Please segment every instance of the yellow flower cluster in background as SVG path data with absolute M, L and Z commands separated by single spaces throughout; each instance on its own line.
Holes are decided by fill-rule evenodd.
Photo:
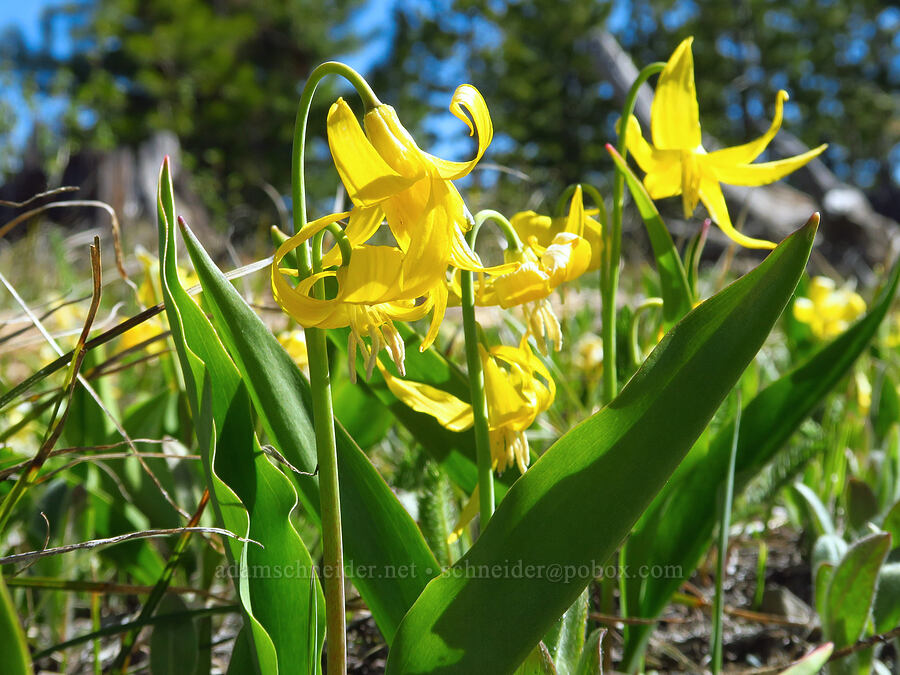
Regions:
M 837 289 L 834 281 L 827 277 L 817 276 L 812 279 L 807 290 L 807 297 L 798 297 L 793 306 L 793 316 L 799 321 L 808 325 L 815 336 L 821 339 L 830 339 L 845 331 L 851 323 L 866 311 L 866 304 L 860 295 L 850 289 Z

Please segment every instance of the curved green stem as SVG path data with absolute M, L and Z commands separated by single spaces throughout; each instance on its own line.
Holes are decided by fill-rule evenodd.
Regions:
M 487 209 L 478 212 L 474 217 L 475 223 L 469 234 L 469 243 L 474 251 L 475 241 L 482 225 L 488 220 L 490 220 L 497 224 L 507 242 L 507 251 L 516 252 L 523 250 L 524 245 L 509 220 L 499 212 L 494 210 Z
M 333 222 L 328 224 L 324 229 L 314 235 L 312 246 L 312 265 L 313 273 L 318 273 L 322 271 L 322 240 L 326 231 L 332 233 L 341 252 L 341 267 L 347 266 L 350 262 L 352 251 L 351 244 L 344 231 L 338 224 Z
M 616 361 L 616 300 L 619 276 L 619 265 L 621 256 L 622 214 L 624 191 L 624 176 L 617 171 L 614 178 L 613 209 L 612 219 L 608 227 L 604 228 L 604 248 L 603 273 L 601 285 L 604 357 L 604 375 L 603 382 L 604 398 L 607 403 L 613 399 L 618 392 Z M 646 80 L 663 69 L 665 63 L 653 63 L 642 69 L 628 93 L 619 126 L 618 151 L 623 158 L 627 156 L 625 139 L 626 135 L 627 121 L 633 112 L 638 91 Z
M 495 504 L 487 404 L 482 363 L 479 351 L 479 327 L 475 319 L 475 301 L 473 272 L 464 270 L 461 273 L 461 305 L 462 309 L 466 356 L 475 434 L 479 497 L 480 528 L 483 532 L 493 512 Z M 489 216 L 481 212 L 475 217 L 475 224 L 468 234 L 469 245 L 474 248 L 474 243 L 481 225 L 489 217 L 500 223 L 492 211 Z
M 630 340 L 630 356 L 632 364 L 637 368 L 643 360 L 643 354 L 640 346 L 638 330 L 640 316 L 649 309 L 663 306 L 663 300 L 660 298 L 648 298 L 638 305 L 635 309 L 630 322 L 629 330 Z
M 322 518 L 324 595 L 326 604 L 327 672 L 331 675 L 342 675 L 346 673 L 346 632 L 341 518 L 335 435 L 325 331 L 315 328 L 305 328 L 306 340 L 309 356 L 310 382 L 319 471 L 320 502 Z M 321 79 L 327 75 L 341 75 L 353 85 L 362 99 L 367 111 L 379 105 L 380 101 L 363 78 L 349 66 L 338 62 L 327 62 L 316 67 L 310 75 L 302 92 L 296 117 L 292 153 L 292 214 L 295 233 L 307 224 L 304 161 L 308 118 L 314 93 Z M 297 254 L 297 265 L 302 279 L 308 277 L 313 269 L 309 246 L 305 241 Z M 343 264 L 349 263 L 349 252 L 345 250 L 338 235 L 338 243 L 341 247 Z M 317 297 L 324 298 L 324 284 L 317 284 L 314 292 Z M 316 249 L 321 251 L 321 238 Z

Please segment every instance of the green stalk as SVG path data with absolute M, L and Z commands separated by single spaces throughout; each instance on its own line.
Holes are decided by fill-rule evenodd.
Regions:
M 346 632 L 342 537 L 339 486 L 332 402 L 325 330 L 315 328 L 305 328 L 306 341 L 309 359 L 310 383 L 317 450 L 320 502 L 322 518 L 324 596 L 326 611 L 327 673 L 346 674 Z
M 734 477 L 742 408 L 741 403 L 741 392 L 739 387 L 736 391 L 736 408 L 732 446 L 729 461 L 724 488 L 719 536 L 716 581 L 713 617 L 712 646 L 712 661 L 711 668 L 714 675 L 718 675 L 722 671 L 723 657 L 723 618 L 724 606 L 723 587 L 725 572 L 725 561 L 727 553 L 734 487 Z
M 326 608 L 327 672 L 331 675 L 346 674 L 346 635 L 343 558 L 339 487 L 332 401 L 325 331 L 315 328 L 305 328 L 307 348 L 309 353 L 310 382 L 319 474 L 320 502 L 322 518 L 324 592 Z M 302 92 L 296 117 L 292 153 L 292 214 L 295 233 L 307 224 L 304 158 L 308 118 L 314 93 L 321 79 L 327 75 L 341 75 L 352 84 L 362 99 L 367 111 L 379 105 L 380 101 L 363 78 L 350 67 L 338 62 L 326 62 L 313 70 Z M 309 277 L 313 269 L 309 246 L 305 241 L 296 257 L 301 278 Z M 324 289 L 321 283 L 314 288 L 317 297 L 324 298 Z
M 601 281 L 602 315 L 602 334 L 604 353 L 603 389 L 605 402 L 610 402 L 618 393 L 616 365 L 616 300 L 619 277 L 619 265 L 621 256 L 622 216 L 624 193 L 624 177 L 618 170 L 615 175 L 614 183 L 612 220 L 608 227 L 604 227 L 604 256 Z M 632 114 L 639 89 L 648 78 L 665 68 L 665 63 L 658 62 L 649 65 L 641 70 L 627 95 L 620 124 L 617 150 L 624 159 L 628 156 L 625 142 L 627 121 Z
M 475 300 L 473 272 L 462 270 L 460 279 L 461 289 L 461 305 L 462 309 L 466 356 L 475 434 L 479 497 L 480 529 L 484 530 L 494 510 L 495 503 L 487 403 L 485 392 L 483 370 L 478 347 L 480 329 L 475 318 Z M 467 237 L 470 247 L 474 250 L 478 232 L 485 221 L 491 220 L 498 225 L 507 242 L 507 250 L 517 252 L 522 250 L 523 244 L 508 219 L 495 210 L 483 210 L 475 215 L 475 222 Z
M 487 402 L 485 393 L 484 376 L 479 350 L 479 327 L 475 318 L 475 301 L 473 272 L 462 270 L 460 279 L 461 289 L 461 306 L 462 310 L 466 357 L 475 435 L 479 499 L 480 530 L 484 531 L 494 510 L 495 501 L 489 431 Z M 481 225 L 488 216 L 480 212 L 467 238 L 474 251 L 474 243 Z

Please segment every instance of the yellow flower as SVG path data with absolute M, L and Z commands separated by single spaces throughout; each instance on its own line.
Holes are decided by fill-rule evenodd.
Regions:
M 850 323 L 866 311 L 865 301 L 856 293 L 847 289 L 836 289 L 834 281 L 826 277 L 819 276 L 812 279 L 807 290 L 808 297 L 798 297 L 793 306 L 793 315 L 799 321 L 808 325 L 815 336 L 821 339 L 830 339 L 845 331 Z
M 543 353 L 547 353 L 546 342 L 552 342 L 559 351 L 562 341 L 559 323 L 547 299 L 560 284 L 575 279 L 588 270 L 592 257 L 591 245 L 582 235 L 585 220 L 581 191 L 577 188 L 570 207 L 564 230 L 554 234 L 546 246 L 541 244 L 537 236 L 531 236 L 523 249 L 516 251 L 507 250 L 505 254 L 506 262 L 517 264 L 512 270 L 504 273 L 484 275 L 476 289 L 476 303 L 483 306 L 498 305 L 506 309 L 515 306 L 523 306 L 529 333 L 534 337 Z
M 861 371 L 857 370 L 854 374 L 854 382 L 855 386 L 857 403 L 862 415 L 867 416 L 870 410 L 872 401 L 872 387 L 866 375 Z
M 396 256 L 391 300 L 416 298 L 443 281 L 447 265 L 472 270 L 481 269 L 481 263 L 466 243 L 463 234 L 471 227 L 471 216 L 452 181 L 468 175 L 491 142 L 493 130 L 486 104 L 478 91 L 470 85 L 460 85 L 453 96 L 449 110 L 469 127 L 470 135 L 478 134 L 478 148 L 474 158 L 466 162 L 453 162 L 436 157 L 421 150 L 399 120 L 392 106 L 381 104 L 365 114 L 365 133 L 347 103 L 341 98 L 332 106 L 327 119 L 328 139 L 335 165 L 351 200 L 358 209 L 377 209 L 379 224 L 383 213 L 402 254 Z
M 741 245 L 752 248 L 775 248 L 775 243 L 748 237 L 736 231 L 731 222 L 720 183 L 750 186 L 764 185 L 776 181 L 804 165 L 828 147 L 823 145 L 797 156 L 781 160 L 756 164 L 752 163 L 765 149 L 780 128 L 783 116 L 783 104 L 789 97 L 785 91 L 778 91 L 774 119 L 765 134 L 748 143 L 707 153 L 702 145 L 691 48 L 693 38 L 686 38 L 676 49 L 660 75 L 651 109 L 652 146 L 643 138 L 638 121 L 632 115 L 627 122 L 626 145 L 645 174 L 644 184 L 653 200 L 682 194 L 685 217 L 690 217 L 700 200 L 706 207 L 710 216 L 729 238 Z
M 603 363 L 603 343 L 601 337 L 591 333 L 582 336 L 578 341 L 575 347 L 575 354 L 573 362 L 577 369 L 591 377 L 598 377 L 602 371 Z
M 296 364 L 305 372 L 308 368 L 308 355 L 304 332 L 296 329 L 289 331 L 283 331 L 277 335 L 278 341 Z
M 521 473 L 526 472 L 529 462 L 529 446 L 525 432 L 534 422 L 538 414 L 546 410 L 555 398 L 555 384 L 545 366 L 532 352 L 525 336 L 518 347 L 496 346 L 488 350 L 479 345 L 484 375 L 493 468 L 500 474 L 511 464 L 517 465 Z M 473 415 L 471 406 L 448 393 L 429 385 L 397 378 L 382 368 L 382 373 L 391 392 L 399 399 L 415 410 L 433 416 L 443 426 L 452 431 L 464 431 L 473 425 Z
M 583 206 L 581 186 L 578 186 L 572 200 L 569 213 L 565 216 L 553 217 L 538 214 L 531 210 L 517 213 L 509 220 L 522 241 L 533 246 L 549 247 L 556 235 L 562 232 L 574 232 L 586 240 L 590 246 L 591 256 L 588 271 L 598 270 L 602 263 L 603 240 L 602 235 L 602 225 L 593 216 L 599 215 L 599 209 L 586 210 Z
M 366 218 L 372 213 L 355 209 L 353 213 L 332 214 L 312 222 L 282 244 L 276 251 L 272 267 L 272 287 L 275 301 L 304 327 L 335 328 L 347 326 L 351 328 L 348 353 L 351 379 L 355 380 L 355 364 L 358 346 L 367 360 L 367 370 L 370 375 L 380 350 L 387 347 L 400 372 L 404 372 L 405 344 L 393 324 L 393 320 L 414 321 L 434 310 L 432 324 L 422 345 L 423 350 L 433 342 L 446 306 L 447 290 L 443 281 L 425 290 L 421 303 L 415 298 L 395 298 L 395 286 L 403 253 L 396 247 L 360 245 L 352 248 L 351 260 L 335 269 L 330 263 L 340 261 L 340 248 L 335 246 L 323 256 L 323 265 L 329 265 L 328 269 L 304 279 L 296 286 L 290 284 L 284 275 L 297 275 L 297 270 L 279 267 L 287 254 L 332 223 L 349 216 L 350 220 L 346 232 L 364 232 L 368 227 Z M 311 295 L 317 281 L 335 277 L 338 291 L 332 298 L 320 299 Z M 354 214 L 360 214 L 360 221 L 354 219 Z

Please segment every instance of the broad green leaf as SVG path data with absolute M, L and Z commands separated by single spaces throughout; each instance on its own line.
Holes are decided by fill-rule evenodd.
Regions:
M 819 537 L 816 541 L 813 548 L 811 564 L 814 573 L 820 564 L 825 563 L 830 563 L 836 566 L 845 554 L 848 548 L 848 544 L 838 534 L 826 534 Z
M 828 510 L 813 490 L 803 483 L 797 483 L 793 486 L 796 491 L 802 498 L 813 526 L 814 533 L 819 536 L 826 535 L 835 535 L 835 530 L 834 525 Z
M 607 632 L 607 628 L 597 628 L 588 637 L 585 643 L 582 653 L 575 671 L 575 675 L 603 675 L 603 654 L 602 649 L 603 639 Z
M 873 615 L 875 622 L 875 633 L 883 633 L 888 631 L 900 624 L 900 563 L 885 563 L 880 570 L 873 611 Z
M 172 186 L 167 159 L 161 171 L 158 209 L 161 284 L 170 328 L 183 374 L 215 515 L 221 526 L 256 543 L 227 538 L 224 543 L 230 569 L 244 613 L 244 623 L 261 673 L 308 673 L 311 667 L 319 669 L 322 642 L 310 650 L 307 641 L 297 636 L 307 634 L 304 623 L 309 614 L 309 578 L 315 574 L 310 555 L 289 519 L 298 499 L 289 481 L 268 459 L 255 436 L 249 396 L 240 376 L 204 313 L 180 285 L 177 272 Z
M 0 671 L 7 675 L 29 675 L 33 673 L 30 655 L 23 631 L 19 622 L 18 616 L 6 585 L 0 576 Z
M 413 520 L 369 460 L 341 425 L 336 424 L 336 434 L 346 574 L 365 600 L 386 640 L 390 642 L 402 618 L 440 568 Z M 204 291 L 204 301 L 210 309 L 218 335 L 234 362 L 270 441 L 288 461 L 299 470 L 312 473 L 317 465 L 315 439 L 310 417 L 311 406 L 309 384 L 286 351 L 215 265 L 188 227 L 182 225 L 184 239 Z M 321 522 L 317 476 L 298 476 L 296 480 L 305 508 L 314 521 Z
M 586 588 L 574 603 L 553 626 L 543 640 L 560 675 L 574 675 L 580 657 L 584 648 L 590 589 Z
M 780 675 L 815 675 L 823 667 L 830 657 L 834 649 L 833 643 L 827 643 L 818 647 L 806 655 L 792 666 L 783 671 Z
M 178 672 L 189 673 L 193 672 L 196 666 L 199 650 L 198 636 L 193 619 L 188 616 L 182 616 L 154 624 L 150 640 L 150 670 L 153 675 L 167 675 Z M 161 601 L 158 609 L 160 614 L 179 613 L 188 612 L 188 607 L 181 598 L 175 595 L 167 595 Z
M 546 645 L 541 641 L 529 654 L 526 659 L 519 668 L 515 671 L 515 675 L 557 675 L 558 671 Z
M 693 303 L 693 295 L 681 259 L 669 233 L 655 205 L 640 180 L 636 177 L 622 157 L 610 146 L 606 146 L 618 169 L 623 175 L 646 227 L 657 264 L 663 301 L 663 313 L 666 323 L 673 323 L 690 311 Z
M 814 567 L 814 597 L 816 610 L 820 617 L 824 617 L 826 610 L 826 604 L 828 591 L 828 587 L 835 570 L 837 562 L 833 563 L 829 562 L 824 562 Z
M 779 246 L 756 269 L 695 309 L 667 334 L 620 393 L 607 407 L 567 432 L 515 482 L 471 550 L 447 572 L 430 583 L 402 623 L 388 657 L 387 673 L 508 673 L 513 671 L 598 572 L 684 457 L 764 341 L 792 293 L 807 260 L 817 224 L 815 218 Z
M 865 527 L 866 523 L 873 519 L 878 513 L 878 499 L 870 487 L 864 482 L 856 478 L 851 477 L 847 482 L 846 504 L 848 521 L 853 531 L 860 531 Z
M 642 517 L 626 545 L 626 563 L 632 565 L 660 565 L 681 570 L 680 574 L 665 575 L 661 578 L 626 579 L 626 616 L 652 618 L 659 615 L 673 594 L 695 569 L 712 541 L 718 492 L 724 479 L 733 433 L 733 424 L 725 424 L 714 437 L 702 459 L 665 487 Z M 767 387 L 743 408 L 735 478 L 735 495 L 740 494 L 750 480 L 770 462 L 807 416 L 812 413 L 823 398 L 845 375 L 876 333 L 891 305 L 900 279 L 900 264 L 896 264 L 884 290 L 867 315 L 844 333 L 812 355 L 810 359 Z M 625 669 L 634 671 L 653 626 L 629 626 L 624 653 Z
M 890 534 L 880 533 L 859 540 L 852 545 L 836 568 L 829 581 L 822 620 L 824 635 L 839 648 L 851 645 L 861 638 L 872 607 L 879 571 L 890 547 Z
M 892 535 L 892 548 L 900 547 L 900 501 L 898 501 L 889 510 L 882 523 L 882 529 Z

